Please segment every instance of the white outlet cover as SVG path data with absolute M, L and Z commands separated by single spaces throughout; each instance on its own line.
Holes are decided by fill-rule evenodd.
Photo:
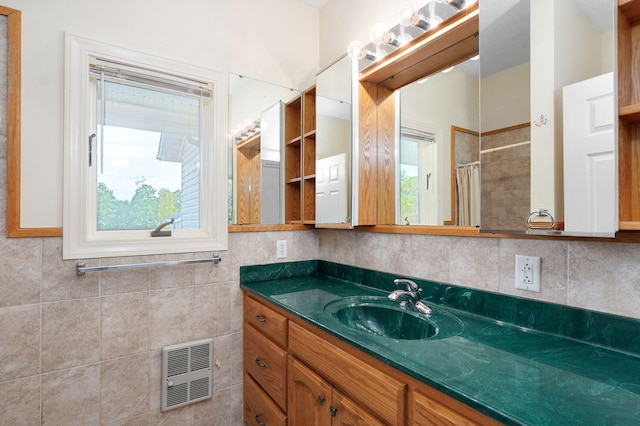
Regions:
M 527 256 L 517 255 L 516 258 L 515 281 L 515 288 L 535 292 L 540 292 L 541 272 L 541 257 Z
M 282 259 L 287 258 L 287 240 L 277 240 L 276 251 L 276 258 L 278 259 Z

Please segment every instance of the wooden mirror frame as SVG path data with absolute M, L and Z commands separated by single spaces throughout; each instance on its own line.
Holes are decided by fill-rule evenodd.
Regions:
M 21 202 L 21 20 L 21 11 L 2 6 L 0 6 L 0 14 L 7 16 L 7 143 L 7 184 L 6 233 L 7 237 L 51 237 L 62 236 L 62 228 L 25 228 L 21 226 L 20 206 Z

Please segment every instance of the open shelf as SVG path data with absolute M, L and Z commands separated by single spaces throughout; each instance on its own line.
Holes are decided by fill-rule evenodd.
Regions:
M 640 231 L 640 83 L 640 27 L 640 0 L 618 0 L 619 13 L 618 18 L 618 54 L 619 108 L 618 169 L 619 191 L 619 230 Z

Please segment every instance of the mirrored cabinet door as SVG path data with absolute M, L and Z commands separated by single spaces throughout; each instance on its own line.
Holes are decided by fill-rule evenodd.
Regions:
M 352 219 L 353 169 L 353 125 L 354 121 L 353 70 L 351 57 L 345 56 L 317 75 L 316 80 L 315 121 L 316 125 L 315 144 L 315 203 L 316 227 L 353 227 Z

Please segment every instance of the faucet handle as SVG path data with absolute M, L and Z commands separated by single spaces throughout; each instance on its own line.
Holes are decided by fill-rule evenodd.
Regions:
M 396 286 L 400 284 L 405 284 L 407 289 L 407 291 L 415 293 L 420 294 L 422 290 L 415 282 L 409 279 L 399 278 L 398 279 L 394 279 L 394 283 Z

